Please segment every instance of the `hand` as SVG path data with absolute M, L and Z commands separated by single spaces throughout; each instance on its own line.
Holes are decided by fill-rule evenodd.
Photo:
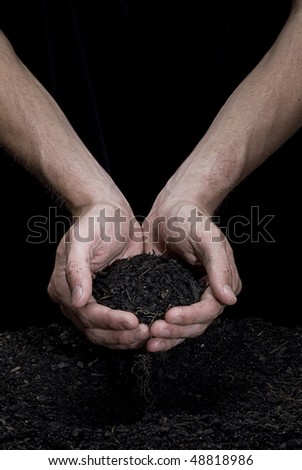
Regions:
M 55 265 L 48 288 L 48 292 L 52 300 L 60 305 L 62 311 L 88 339 L 94 343 L 114 349 L 134 349 L 142 347 L 149 337 L 149 331 L 147 326 L 139 323 L 135 315 L 129 312 L 111 309 L 96 302 L 92 295 L 92 279 L 96 272 L 104 268 L 118 258 L 130 257 L 143 252 L 142 231 L 131 210 L 127 208 L 122 210 L 108 203 L 93 206 L 77 217 L 75 222 L 62 239 L 57 249 Z
M 163 351 L 172 348 L 186 339 L 196 337 L 203 333 L 212 322 L 223 310 L 225 306 L 234 304 L 241 289 L 241 284 L 230 245 L 221 231 L 211 220 L 210 216 L 193 202 L 175 198 L 169 198 L 163 190 L 155 202 L 150 213 L 144 222 L 143 227 L 146 239 L 145 246 L 145 252 L 153 251 L 159 254 L 163 254 L 180 259 L 195 269 L 204 274 L 203 279 L 207 281 L 208 285 L 202 296 L 200 301 L 189 306 L 180 306 L 174 307 L 167 311 L 164 320 L 155 321 L 150 329 L 151 337 L 146 344 L 146 349 L 151 352 Z

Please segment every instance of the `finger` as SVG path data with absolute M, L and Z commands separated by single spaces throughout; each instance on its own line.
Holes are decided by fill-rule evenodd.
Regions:
M 223 304 L 228 305 L 232 305 L 236 303 L 237 299 L 233 289 L 233 272 L 235 268 L 235 264 L 232 253 L 230 253 L 231 249 L 227 247 L 227 243 L 226 239 L 214 241 L 213 236 L 209 246 L 200 256 L 207 273 L 210 286 L 211 286 L 214 296 Z
M 149 329 L 148 329 L 147 325 L 140 325 L 138 328 L 132 331 L 124 330 L 117 330 L 115 331 L 111 330 L 91 329 L 87 329 L 83 332 L 89 341 L 95 344 L 101 345 L 111 349 L 137 349 L 142 347 L 150 337 Z
M 230 264 L 232 272 L 233 288 L 234 293 L 235 293 L 237 297 L 238 295 L 241 291 L 242 287 L 242 283 L 240 278 L 239 275 L 238 271 L 236 267 L 235 262 L 233 263 L 231 262 Z
M 71 295 L 66 279 L 65 272 L 60 273 L 55 269 L 48 285 L 47 290 L 49 296 L 53 302 L 60 304 L 70 303 L 71 299 Z
M 137 317 L 133 313 L 121 310 L 116 310 L 96 303 L 92 297 L 93 301 L 89 301 L 88 304 L 80 308 L 73 308 L 72 313 L 82 325 L 85 328 L 111 330 L 109 329 L 118 330 L 136 330 L 139 326 L 139 322 Z
M 90 265 L 89 252 L 85 248 L 84 244 L 71 247 L 68 257 L 66 267 L 66 280 L 70 289 L 72 305 L 76 307 L 83 307 L 88 301 L 92 292 L 92 275 Z
M 166 351 L 184 342 L 184 339 L 177 339 L 169 340 L 158 338 L 152 338 L 147 341 L 147 342 L 145 346 L 146 350 L 151 353 L 160 352 Z
M 173 324 L 169 324 L 165 322 L 155 322 L 152 326 L 150 330 L 151 336 L 156 338 L 167 339 L 179 339 L 194 338 L 198 336 L 204 332 L 207 327 L 213 322 L 212 318 L 208 323 L 187 325 L 188 326 L 182 326 Z
M 223 310 L 225 306 L 216 299 L 213 294 L 212 289 L 208 287 L 202 296 L 200 301 L 196 303 L 192 304 L 188 306 L 179 306 L 169 309 L 165 315 L 165 321 L 170 324 L 186 325 L 204 323 L 208 323 L 216 318 Z

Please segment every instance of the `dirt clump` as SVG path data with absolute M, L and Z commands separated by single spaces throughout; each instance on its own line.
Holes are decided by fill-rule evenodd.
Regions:
M 156 320 L 164 317 L 167 310 L 172 307 L 190 305 L 199 301 L 205 288 L 205 284 L 200 283 L 196 275 L 176 260 L 153 254 L 140 254 L 133 257 L 117 260 L 104 270 L 98 273 L 93 282 L 93 294 L 97 302 L 114 309 L 119 309 L 132 312 L 139 318 L 140 322 L 150 325 Z

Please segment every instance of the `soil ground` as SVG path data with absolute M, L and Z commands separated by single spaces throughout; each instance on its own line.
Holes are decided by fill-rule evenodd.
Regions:
M 68 321 L 4 331 L 0 334 L 0 449 L 242 449 L 302 449 L 302 325 L 285 326 L 275 325 L 260 318 L 233 318 L 225 312 L 201 337 L 186 342 L 170 351 L 149 356 L 148 368 L 142 372 L 146 387 L 142 388 L 137 367 L 143 364 L 142 357 L 129 352 L 114 352 L 88 343 Z

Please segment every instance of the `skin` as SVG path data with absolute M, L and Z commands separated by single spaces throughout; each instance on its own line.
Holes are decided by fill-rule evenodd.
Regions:
M 52 300 L 60 305 L 63 312 L 91 341 L 112 348 L 128 349 L 144 347 L 151 352 L 168 350 L 186 339 L 200 335 L 223 310 L 225 306 L 234 304 L 241 288 L 241 284 L 230 244 L 211 220 L 218 206 L 233 188 L 275 151 L 302 126 L 302 52 L 302 0 L 294 0 L 289 18 L 272 47 L 261 61 L 231 95 L 200 142 L 171 178 L 156 199 L 143 226 L 145 244 L 128 203 L 107 173 L 99 165 L 76 134 L 60 109 L 44 88 L 18 59 L 4 34 L 0 32 L 0 141 L 25 167 L 39 178 L 64 200 L 76 221 L 59 244 L 53 273 L 47 290 Z M 181 258 L 198 269 L 205 270 L 209 286 L 198 303 L 187 307 L 175 307 L 166 313 L 165 319 L 154 322 L 150 330 L 144 325 L 139 325 L 135 316 L 129 312 L 122 312 L 97 305 L 92 296 L 92 276 L 113 260 L 138 254 L 144 250 L 167 254 Z M 112 216 L 118 208 L 126 221 L 122 232 L 126 241 L 107 243 L 100 236 L 104 231 L 112 235 L 116 227 L 100 218 L 103 209 L 108 216 Z M 176 244 L 168 221 L 175 217 L 181 217 L 184 237 Z M 193 210 L 202 218 L 194 230 L 188 220 Z M 138 241 L 129 240 L 129 222 L 135 226 Z M 80 242 L 77 236 L 78 230 L 89 237 L 89 242 Z M 93 220 L 93 229 L 88 232 L 88 220 Z M 165 223 L 157 224 L 158 217 L 164 218 Z
M 132 214 L 124 212 L 121 216 L 126 221 L 121 224 L 120 237 L 126 241 L 118 241 L 114 234 L 115 227 L 113 222 L 109 223 L 100 221 L 100 215 L 104 210 L 107 217 L 114 218 L 116 208 L 110 204 L 102 203 L 94 206 L 76 219 L 75 223 L 63 238 L 58 246 L 54 270 L 48 289 L 49 294 L 53 301 L 60 304 L 62 311 L 91 342 L 115 349 L 135 349 L 143 347 L 150 334 L 147 325 L 139 325 L 137 318 L 131 313 L 119 310 L 113 310 L 107 307 L 97 304 L 92 294 L 92 278 L 96 272 L 103 269 L 110 263 L 119 258 L 130 257 L 143 252 L 142 229 Z M 131 241 L 128 235 L 128 226 L 134 223 L 137 238 L 142 241 Z M 111 241 L 104 241 L 104 232 L 106 239 Z M 83 239 L 90 240 L 83 243 Z
M 86 336 L 90 341 L 112 348 L 140 348 L 149 337 L 149 329 L 144 325 L 139 325 L 136 317 L 131 313 L 110 310 L 106 307 L 97 304 L 92 297 L 92 277 L 96 271 L 118 258 L 126 257 L 143 252 L 143 240 L 132 242 L 127 238 L 129 221 L 135 226 L 137 239 L 141 229 L 135 221 L 133 213 L 126 199 L 109 176 L 95 160 L 73 129 L 63 113 L 53 99 L 18 58 L 4 34 L 0 32 L 0 141 L 25 167 L 39 178 L 64 200 L 76 222 L 67 233 L 58 246 L 54 269 L 48 288 L 49 294 L 53 301 L 59 304 L 63 312 Z M 102 210 L 107 217 L 113 216 L 117 208 L 126 221 L 122 225 L 122 236 L 126 236 L 126 241 L 122 243 L 112 237 L 113 226 L 106 222 L 106 233 L 114 242 L 103 242 L 101 236 L 104 222 L 100 216 Z M 77 233 L 83 238 L 89 237 L 90 241 L 80 242 Z M 88 225 L 88 220 L 93 222 Z
M 224 306 L 234 304 L 241 289 L 241 283 L 236 267 L 231 247 L 215 225 L 198 224 L 199 237 L 204 242 L 196 243 L 192 237 L 190 223 L 182 225 L 186 232 L 185 240 L 179 244 L 163 243 L 169 233 L 168 227 L 162 223 L 160 227 L 160 243 L 153 243 L 150 228 L 157 217 L 169 218 L 180 215 L 187 221 L 191 210 L 195 208 L 205 219 L 212 216 L 219 205 L 232 189 L 276 150 L 302 126 L 302 85 L 301 81 L 302 67 L 302 1 L 293 1 L 290 16 L 274 44 L 261 61 L 231 95 L 216 117 L 209 129 L 193 151 L 167 183 L 157 198 L 148 216 L 146 224 L 150 241 L 147 248 L 160 252 L 165 251 L 173 255 L 177 254 L 192 265 L 203 266 L 207 272 L 209 285 L 200 302 L 188 307 L 175 307 L 166 313 L 165 320 L 155 322 L 150 329 L 152 337 L 147 344 L 148 351 L 161 351 L 169 349 L 184 340 L 201 334 L 223 310 Z

